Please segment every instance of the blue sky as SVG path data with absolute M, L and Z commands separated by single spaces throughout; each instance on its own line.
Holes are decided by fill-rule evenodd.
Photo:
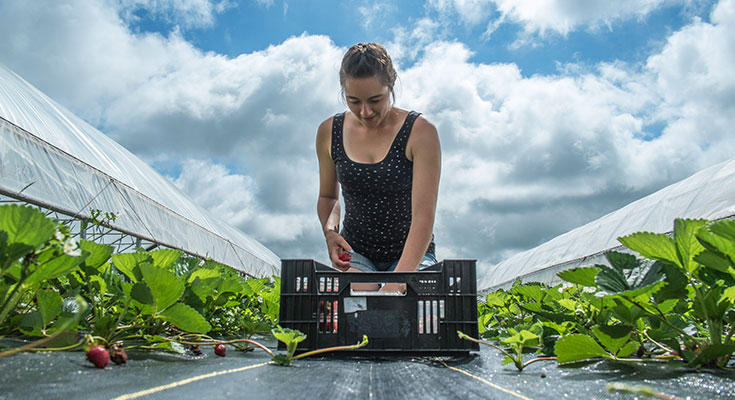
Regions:
M 314 1 L 241 0 L 42 0 L 27 2 L 0 0 L 0 62 L 166 175 L 197 204 L 259 240 L 283 258 L 327 258 L 316 214 L 318 175 L 313 138 L 320 121 L 346 108 L 339 98 L 338 64 L 347 47 L 358 41 L 384 42 L 399 68 L 396 107 L 418 110 L 437 127 L 442 142 L 443 164 L 435 231 L 439 258 L 475 258 L 484 270 L 513 255 L 531 248 L 712 165 L 733 158 L 735 115 L 735 0 L 438 0 L 393 2 L 382 0 Z
M 139 7 L 135 12 L 136 20 L 132 21 L 130 28 L 138 32 L 157 32 L 164 35 L 179 27 L 184 37 L 199 49 L 233 57 L 243 54 L 264 49 L 271 45 L 280 43 L 290 37 L 303 34 L 326 35 L 338 46 L 347 47 L 359 41 L 389 42 L 395 38 L 394 27 L 409 26 L 424 17 L 436 17 L 438 13 L 423 1 L 406 1 L 396 2 L 376 13 L 372 22 L 366 26 L 364 16 L 359 10 L 369 2 L 354 0 L 341 2 L 316 0 L 312 1 L 273 2 L 269 5 L 251 1 L 242 1 L 227 7 L 212 23 L 205 26 L 184 27 L 169 15 L 160 15 Z M 515 63 L 525 76 L 556 73 L 558 64 L 575 63 L 593 66 L 600 62 L 643 62 L 651 53 L 665 44 L 667 36 L 690 22 L 694 16 L 708 22 L 713 1 L 701 1 L 684 7 L 675 3 L 662 6 L 641 17 L 613 21 L 606 26 L 575 30 L 565 34 L 551 33 L 530 45 L 518 47 L 511 46 L 523 29 L 518 24 L 504 23 L 490 35 L 485 34 L 487 26 L 483 24 L 467 25 L 458 20 L 448 23 L 441 35 L 445 40 L 455 40 L 466 44 L 475 53 L 471 61 L 482 63 Z M 411 66 L 413 60 L 408 59 L 401 65 L 405 68 Z

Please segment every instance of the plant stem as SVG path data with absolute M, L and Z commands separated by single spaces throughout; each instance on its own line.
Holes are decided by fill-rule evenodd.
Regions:
M 673 352 L 674 350 L 667 347 L 665 345 L 658 342 L 653 339 L 648 335 L 646 330 L 643 330 L 641 333 L 651 342 L 661 349 L 666 351 L 669 352 Z
M 29 350 L 46 351 L 54 351 L 60 349 L 34 349 L 39 346 L 57 337 L 65 331 L 59 331 L 49 336 L 16 348 L 2 352 L 0 352 L 0 358 L 8 356 Z M 80 342 L 68 347 L 71 348 L 75 347 L 84 342 L 84 338 Z M 62 348 L 59 350 L 65 350 L 68 348 Z
M 704 318 L 707 323 L 707 327 L 709 332 L 710 340 L 710 344 L 721 344 L 722 340 L 722 331 L 721 322 L 713 320 L 709 315 L 709 311 L 706 306 L 703 295 L 697 286 L 690 282 L 695 292 L 695 296 L 694 301 L 698 303 L 700 307 L 704 314 Z
M 333 351 L 352 350 L 362 347 L 367 344 L 367 342 L 363 342 L 355 345 L 338 346 L 334 347 L 319 349 L 303 353 L 296 356 L 292 357 L 293 360 L 308 357 L 319 354 Z
M 623 299 L 638 307 L 645 312 L 650 315 L 658 319 L 670 328 L 675 331 L 680 335 L 684 337 L 689 339 L 689 341 L 696 342 L 695 338 L 694 338 L 679 328 L 670 323 L 660 311 L 661 310 L 657 310 L 660 314 L 650 312 L 647 309 L 631 299 L 621 296 L 619 297 Z
M 23 292 L 21 289 L 23 284 L 27 278 L 26 271 L 30 262 L 25 260 L 31 260 L 27 255 L 23 262 L 24 266 L 21 271 L 21 276 L 19 280 L 8 298 L 3 306 L 2 310 L 0 313 L 0 326 L 4 325 L 6 319 L 11 310 L 15 307 L 22 296 Z
M 557 357 L 538 357 L 533 359 L 532 359 L 522 364 L 523 369 L 524 368 L 531 364 L 535 362 L 542 361 L 546 361 L 557 360 Z
M 85 344 L 85 338 L 80 339 L 77 343 L 68 346 L 57 348 L 35 348 L 25 349 L 28 351 L 44 352 L 49 351 L 47 352 L 64 351 L 73 350 Z
M 164 338 L 165 340 L 173 342 L 177 342 L 182 344 L 195 345 L 211 345 L 226 344 L 241 343 L 243 342 L 252 344 L 260 348 L 268 353 L 272 357 L 276 356 L 272 351 L 265 346 L 255 341 L 248 339 L 237 339 L 226 341 L 211 341 L 207 342 L 201 341 L 189 341 L 177 340 L 168 338 Z
M 661 363 L 668 362 L 668 360 L 662 359 L 654 359 L 656 358 L 650 359 L 628 358 L 620 358 L 613 356 L 608 356 L 610 357 L 605 357 L 607 358 L 614 361 L 621 362 L 642 363 L 651 362 Z
M 490 346 L 498 350 L 504 354 L 512 359 L 514 359 L 514 357 L 509 353 L 505 350 L 498 346 L 490 342 L 485 341 L 474 338 L 462 333 L 460 336 L 460 338 L 472 341 L 473 342 Z
M 75 317 L 67 321 L 59 326 L 59 330 L 55 333 L 49 336 L 43 338 L 34 342 L 0 353 L 0 358 L 22 352 L 28 350 L 32 349 L 45 343 L 57 337 L 66 331 L 70 327 L 78 322 L 80 317 L 86 312 L 87 308 L 86 303 L 83 303 L 83 305 Z M 81 343 L 85 343 L 86 336 L 81 342 L 72 346 L 75 347 Z

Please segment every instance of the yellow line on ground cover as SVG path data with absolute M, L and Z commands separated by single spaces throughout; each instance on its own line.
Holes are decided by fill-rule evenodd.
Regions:
M 454 371 L 456 371 L 466 375 L 482 382 L 494 388 L 503 392 L 524 400 L 532 400 L 532 399 L 509 389 L 504 388 L 487 380 L 483 378 L 461 369 L 447 365 L 444 361 L 440 361 L 444 366 Z
M 144 390 L 137 392 L 116 397 L 112 400 L 124 400 L 133 399 L 148 395 L 165 390 L 180 386 L 197 381 L 231 373 L 239 372 L 263 366 L 272 363 L 272 361 L 262 363 L 228 370 L 218 371 L 193 377 L 174 382 L 164 385 Z

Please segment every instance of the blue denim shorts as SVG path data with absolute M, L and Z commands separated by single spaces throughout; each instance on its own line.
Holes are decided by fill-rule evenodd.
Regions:
M 352 267 L 362 270 L 364 272 L 391 272 L 395 270 L 399 260 L 383 262 L 374 262 L 362 255 L 356 252 L 352 253 L 350 263 Z M 431 252 L 427 252 L 423 257 L 416 270 L 420 270 L 438 263 L 435 254 Z

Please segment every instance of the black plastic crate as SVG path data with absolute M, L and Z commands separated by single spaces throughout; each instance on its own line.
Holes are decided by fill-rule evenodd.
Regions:
M 407 355 L 432 355 L 467 356 L 471 350 L 479 350 L 479 344 L 457 338 L 457 330 L 477 338 L 478 332 L 475 260 L 445 260 L 418 272 L 342 272 L 310 259 L 282 259 L 281 276 L 280 324 L 284 328 L 297 329 L 307 335 L 307 339 L 298 345 L 297 353 L 328 347 L 357 344 L 365 334 L 369 339 L 369 345 L 349 353 L 364 355 L 368 353 Z M 405 295 L 385 295 L 375 291 L 355 290 L 352 283 L 406 283 Z M 286 348 L 279 342 L 279 350 Z

